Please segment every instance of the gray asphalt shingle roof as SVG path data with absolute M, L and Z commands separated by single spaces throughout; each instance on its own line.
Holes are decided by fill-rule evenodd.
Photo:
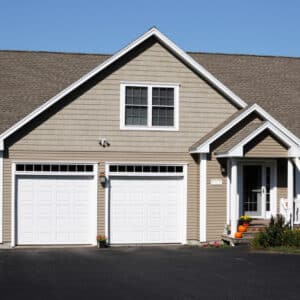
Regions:
M 106 60 L 111 55 L 95 54 L 85 54 L 19 51 L 0 51 L 0 132 L 4 131 L 72 83 Z M 197 61 L 241 98 L 250 105 L 256 102 L 300 138 L 300 58 L 242 55 L 202 53 L 188 53 Z
M 255 120 L 249 123 L 242 128 L 236 133 L 229 138 L 215 150 L 215 153 L 219 154 L 223 154 L 228 152 L 229 151 L 235 146 L 237 145 L 246 138 L 255 130 L 259 128 L 265 122 L 258 121 L 256 118 Z

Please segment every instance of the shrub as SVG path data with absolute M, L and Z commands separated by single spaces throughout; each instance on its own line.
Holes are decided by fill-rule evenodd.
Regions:
M 285 231 L 283 235 L 283 242 L 282 246 L 291 247 L 300 247 L 300 231 L 299 229 L 289 230 L 285 230 Z
M 254 238 L 251 245 L 255 248 L 261 248 L 278 247 L 282 246 L 295 247 L 300 247 L 300 230 L 291 230 L 289 224 L 285 224 L 285 220 L 282 215 L 278 215 L 276 219 L 271 218 L 269 226 L 265 229 L 257 234 Z

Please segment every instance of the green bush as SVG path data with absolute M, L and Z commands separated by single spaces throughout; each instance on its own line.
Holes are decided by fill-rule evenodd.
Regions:
M 252 242 L 252 246 L 255 248 L 265 248 L 282 247 L 280 246 L 289 247 L 300 247 L 300 230 L 298 229 L 292 230 L 289 225 L 285 223 L 284 217 L 278 214 L 277 219 L 271 218 L 269 226 L 255 236 Z
M 283 239 L 283 246 L 290 247 L 300 247 L 300 229 L 296 229 L 292 230 L 289 229 L 284 232 Z

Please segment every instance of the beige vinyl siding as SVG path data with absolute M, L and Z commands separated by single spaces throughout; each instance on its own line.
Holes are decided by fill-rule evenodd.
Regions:
M 4 205 L 3 209 L 4 223 L 4 241 L 11 241 L 11 162 L 20 160 L 37 161 L 84 161 L 99 162 L 99 172 L 105 172 L 105 162 L 124 162 L 128 161 L 132 162 L 185 163 L 188 165 L 188 184 L 187 191 L 188 195 L 187 212 L 187 238 L 190 240 L 199 240 L 199 184 L 199 167 L 198 162 L 193 159 L 188 153 L 156 153 L 154 156 L 153 153 L 135 153 L 129 152 L 125 153 L 113 152 L 102 153 L 92 152 L 10 152 L 10 159 L 4 159 L 4 172 L 5 176 L 4 189 Z M 105 234 L 105 189 L 100 185 L 98 185 L 98 234 Z
M 10 159 L 5 158 L 3 161 L 3 241 L 6 242 L 11 241 L 11 194 L 12 186 L 11 184 L 12 182 L 11 177 L 12 179 L 11 172 L 11 163 Z
M 232 105 L 174 56 L 159 44 L 155 43 L 143 52 L 116 70 L 101 81 L 97 83 L 69 104 L 38 126 L 20 140 L 11 146 L 11 150 L 44 151 L 107 151 L 99 146 L 98 142 L 100 137 L 106 137 L 111 144 L 109 151 L 160 152 L 187 152 L 189 147 L 205 134 L 211 130 L 235 112 L 236 108 Z M 175 132 L 167 131 L 138 131 L 120 130 L 120 85 L 123 81 L 134 82 L 179 83 L 179 131 Z
M 226 201 L 227 181 L 226 176 L 223 176 L 221 172 L 221 167 L 219 161 L 212 155 L 207 162 L 207 240 L 209 241 L 221 239 L 220 238 L 223 232 L 224 226 L 226 223 Z M 222 179 L 222 185 L 212 185 L 211 182 L 212 179 Z
M 287 157 L 287 149 L 275 139 L 272 135 L 265 133 L 262 134 L 249 143 L 244 147 L 245 151 L 245 156 L 248 157 Z
M 287 177 L 287 159 L 282 159 L 282 158 L 277 160 L 277 177 L 278 175 L 277 182 L 277 212 L 280 213 L 280 199 L 283 198 L 287 198 L 288 196 Z
M 104 78 L 96 80 L 87 87 L 78 90 L 74 99 L 66 99 L 65 104 L 53 114 L 47 112 L 38 120 L 28 125 L 25 130 L 19 133 L 9 140 L 8 158 L 4 161 L 4 240 L 9 241 L 11 232 L 11 182 L 10 161 L 17 159 L 21 160 L 86 161 L 95 161 L 100 163 L 100 170 L 104 171 L 104 162 L 125 161 L 179 162 L 188 163 L 188 221 L 187 236 L 189 240 L 199 240 L 199 169 L 197 164 L 188 152 L 189 147 L 207 133 L 238 110 L 203 80 L 158 43 L 154 43 L 125 63 L 120 64 Z M 138 131 L 120 130 L 120 85 L 122 81 L 131 82 L 166 83 L 179 83 L 179 131 Z M 104 233 L 104 193 L 103 188 L 99 187 L 98 204 L 98 233 Z M 110 142 L 110 147 L 102 148 L 99 144 L 99 138 L 105 138 Z M 219 225 L 212 225 L 209 236 L 215 236 L 219 231 Z M 210 207 L 218 207 L 220 200 L 212 198 Z M 216 222 L 211 217 L 208 222 Z

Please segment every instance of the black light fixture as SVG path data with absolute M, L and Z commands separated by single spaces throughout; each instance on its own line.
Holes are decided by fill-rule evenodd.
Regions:
M 105 186 L 106 182 L 106 177 L 104 172 L 101 172 L 100 175 L 100 182 L 102 186 Z

